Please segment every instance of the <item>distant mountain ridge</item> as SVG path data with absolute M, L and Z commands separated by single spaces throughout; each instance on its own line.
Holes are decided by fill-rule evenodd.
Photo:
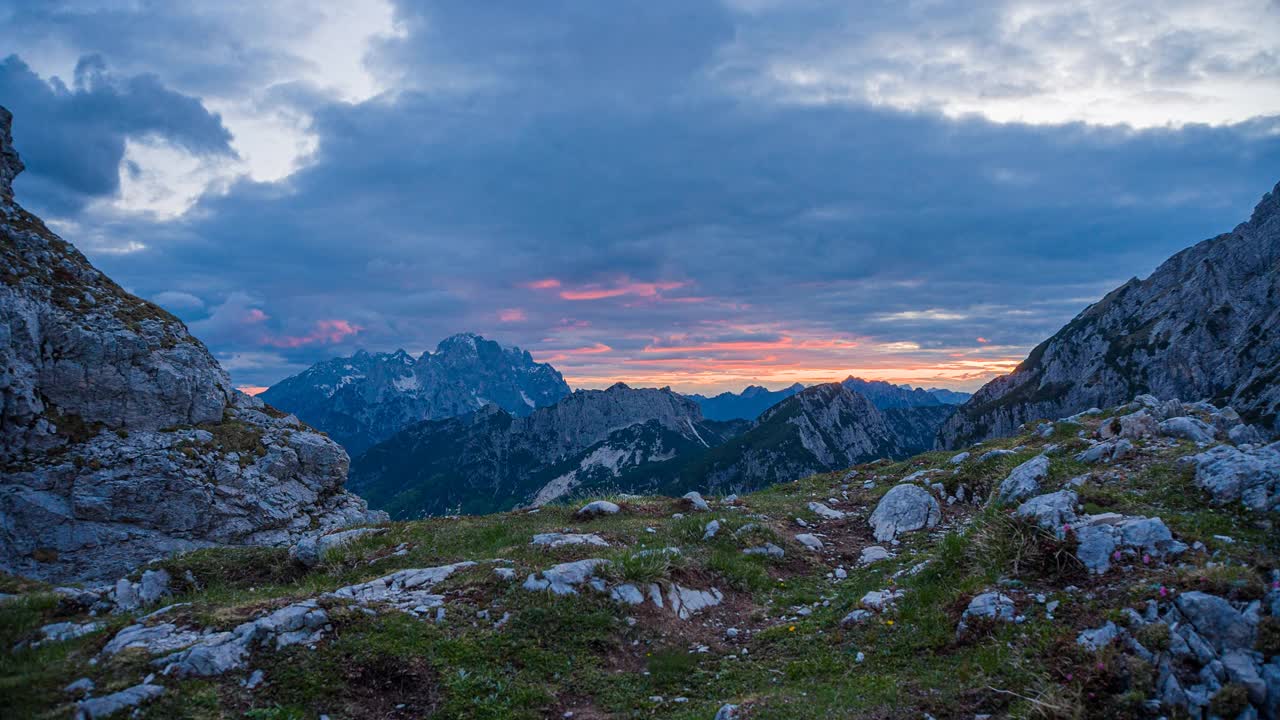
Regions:
M 803 390 L 805 385 L 797 383 L 781 390 L 773 391 L 761 386 L 752 385 L 747 387 L 740 393 L 725 392 L 709 397 L 697 394 L 686 396 L 700 404 L 704 417 L 715 420 L 730 420 L 737 419 L 754 420 L 766 410 L 781 401 Z
M 869 381 L 851 376 L 840 382 L 845 387 L 866 397 L 879 409 L 930 406 L 944 404 L 931 393 L 919 388 L 913 388 L 903 385 L 896 385 L 883 381 Z
M 478 513 L 546 502 L 581 493 L 654 491 L 680 495 L 692 489 L 720 491 L 756 488 L 881 457 L 904 457 L 930 447 L 939 426 L 955 408 L 943 405 L 878 409 L 870 400 L 837 382 L 805 389 L 767 409 L 756 422 L 706 420 L 696 402 L 666 389 L 632 389 L 620 383 L 604 391 L 578 391 L 558 403 L 520 419 L 491 406 L 464 417 L 418 423 L 355 459 L 349 486 L 376 506 L 402 518 L 450 512 Z
M 326 360 L 267 389 L 259 396 L 266 402 L 322 430 L 344 446 L 353 457 L 416 422 L 467 414 L 491 403 L 512 414 L 524 417 L 540 407 L 549 406 L 571 393 L 561 374 L 548 364 L 534 362 L 530 354 L 517 347 L 507 348 L 472 333 L 461 333 L 442 340 L 434 353 L 424 353 L 416 359 L 402 349 L 391 353 L 358 352 L 349 357 Z
M 380 507 L 386 507 L 397 518 L 452 512 L 477 513 L 509 508 L 532 501 L 545 484 L 568 471 L 563 468 L 598 465 L 611 467 L 667 459 L 679 453 L 720 444 L 742 424 L 705 421 L 696 402 L 666 389 L 633 389 L 620 382 L 605 390 L 578 390 L 550 407 L 539 408 L 526 417 L 515 417 L 492 404 L 465 416 L 416 423 L 356 459 L 348 486 Z M 631 452 L 606 461 L 599 447 L 620 432 Z
M 1142 393 L 1162 398 L 1209 399 L 1217 405 L 1229 405 L 1249 421 L 1276 432 L 1280 393 L 1280 275 L 1280 183 L 1257 204 L 1249 220 L 1227 233 L 1201 242 L 1170 257 L 1145 280 L 1133 278 L 1092 305 L 1030 353 L 1014 371 L 983 386 L 940 430 L 938 445 L 952 448 L 1015 432 L 1026 421 L 1067 416 L 1089 408 L 1119 405 Z
M 697 394 L 687 395 L 701 406 L 705 417 L 717 420 L 746 419 L 755 420 L 766 410 L 779 402 L 804 390 L 806 386 L 796 383 L 779 391 L 771 391 L 761 386 L 748 386 L 740 393 L 725 392 L 709 397 Z M 869 381 L 851 376 L 841 382 L 848 388 L 865 396 L 879 409 L 963 404 L 971 394 L 942 388 L 931 388 L 927 390 L 906 385 L 896 385 L 883 381 Z

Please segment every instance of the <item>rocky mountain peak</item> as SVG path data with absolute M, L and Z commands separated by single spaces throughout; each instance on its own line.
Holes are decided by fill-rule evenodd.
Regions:
M 321 362 L 270 387 L 261 397 L 267 402 L 328 433 L 355 456 L 414 423 L 473 413 L 487 405 L 496 405 L 512 415 L 525 416 L 568 395 L 570 391 L 562 376 L 551 365 L 534 362 L 530 354 L 516 347 L 506 347 L 473 333 L 457 333 L 439 342 L 435 352 L 425 352 L 415 359 L 401 348 L 392 353 L 359 352 L 349 358 L 335 358 Z
M 9 200 L 13 197 L 12 182 L 25 168 L 19 156 L 12 143 L 12 114 L 5 108 L 0 105 L 0 200 Z
M 1280 431 L 1280 342 L 1280 272 L 1280 184 L 1260 200 L 1249 221 L 1224 234 L 1200 242 L 1172 256 L 1144 280 L 1133 278 L 1089 307 L 1037 348 L 1012 372 L 985 385 L 947 421 L 938 438 L 943 447 L 958 447 L 990 437 L 1013 434 L 1021 424 L 1040 419 L 1065 417 L 1095 407 L 1107 407 L 1144 393 L 1161 398 L 1204 397 L 1231 408 L 1271 432 Z
M 1275 187 L 1262 198 L 1260 202 L 1256 205 L 1248 224 L 1257 229 L 1268 223 L 1280 220 L 1280 182 Z

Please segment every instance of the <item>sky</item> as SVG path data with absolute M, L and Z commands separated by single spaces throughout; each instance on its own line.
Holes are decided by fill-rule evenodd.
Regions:
M 377 0 L 170 3 L 157 0 L 0 0 L 0 102 L 15 114 L 13 139 L 28 168 L 15 184 L 16 197 L 125 287 L 180 316 L 243 387 L 267 386 L 322 359 L 367 350 L 424 352 L 454 332 L 476 332 L 555 364 L 573 387 L 603 387 L 617 381 L 703 392 L 830 381 L 847 375 L 969 390 L 1010 369 L 1034 346 L 1103 294 L 1195 242 L 1231 230 L 1280 179 L 1280 1 L 904 0 L 469 1 Z

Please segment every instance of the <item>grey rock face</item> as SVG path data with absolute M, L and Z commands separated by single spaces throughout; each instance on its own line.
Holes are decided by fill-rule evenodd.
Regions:
M 604 547 L 608 547 L 608 542 L 595 534 L 561 533 L 541 533 L 533 536 L 530 544 L 552 548 L 577 545 L 588 545 Z
M 312 567 L 320 563 L 328 552 L 342 547 L 362 537 L 378 534 L 386 531 L 382 528 L 357 528 L 333 533 L 307 536 L 292 546 L 289 551 L 290 557 L 307 566 Z
M 579 509 L 576 513 L 577 516 L 584 518 L 617 514 L 621 510 L 617 504 L 607 501 L 600 500 L 591 502 Z
M 957 627 L 957 635 L 963 635 L 967 629 L 969 619 L 992 619 L 1005 622 L 1013 622 L 1017 615 L 1016 605 L 1011 598 L 997 591 L 990 591 L 979 594 L 972 599 L 964 612 Z
M 1072 490 L 1061 490 L 1056 492 L 1038 496 L 1030 499 L 1018 507 L 1016 514 L 1023 517 L 1034 518 L 1040 527 L 1054 532 L 1060 539 L 1065 537 L 1067 526 L 1076 521 L 1075 507 L 1078 501 L 1078 495 Z
M 1097 651 L 1113 642 L 1119 634 L 1119 629 L 1113 622 L 1109 621 L 1097 628 L 1083 631 L 1077 636 L 1077 644 L 1090 650 Z
M 1252 648 L 1257 633 L 1257 617 L 1237 611 L 1228 600 L 1205 592 L 1193 591 L 1180 594 L 1176 600 L 1176 606 L 1200 636 L 1210 643 L 1217 652 L 1248 649 Z
M 263 404 L 233 390 L 228 376 L 179 320 L 158 307 L 131 295 L 92 266 L 82 254 L 13 201 L 10 182 L 21 168 L 9 142 L 9 113 L 0 113 L 0 319 L 0 570 L 52 581 L 115 579 L 148 559 L 215 544 L 285 544 L 304 533 L 371 519 L 362 500 L 343 491 L 348 460 L 341 448 L 295 421 L 269 415 Z
M 1184 416 L 1170 418 L 1160 423 L 1159 427 L 1161 435 L 1183 439 L 1202 444 L 1213 442 L 1215 435 L 1213 426 L 1194 418 Z
M 1111 567 L 1115 553 L 1144 554 L 1156 560 L 1180 554 L 1186 550 L 1186 545 L 1174 539 L 1171 532 L 1159 518 L 1135 517 L 1125 517 L 1114 514 L 1086 516 L 1081 522 L 1081 526 L 1075 529 L 1078 541 L 1077 557 L 1089 571 L 1099 574 L 1107 572 Z
M 1037 419 L 1063 417 L 1091 407 L 1114 407 L 1143 392 L 1162 398 L 1216 398 L 1215 404 L 1230 404 L 1248 421 L 1274 434 L 1280 394 L 1280 312 L 1280 274 L 1274 270 L 1280 259 L 1280 184 L 1260 201 L 1249 220 L 1230 232 L 1202 242 L 1171 257 L 1145 280 L 1132 279 L 1087 309 L 1036 349 L 1010 374 L 989 382 L 951 417 L 938 435 L 941 447 L 956 448 L 991 437 L 1013 434 L 1020 425 Z
M 1210 494 L 1212 502 L 1219 505 L 1240 502 L 1251 509 L 1260 511 L 1280 509 L 1280 443 L 1274 443 L 1267 446 L 1245 450 L 1223 445 L 1193 456 L 1196 466 L 1195 484 Z
M 1001 502 L 1008 503 L 1017 502 L 1034 495 L 1040 491 L 1040 482 L 1047 478 L 1049 467 L 1049 459 L 1043 455 L 1039 455 L 1016 467 L 1001 483 L 997 491 L 997 496 Z
M 918 486 L 904 483 L 900 484 L 889 490 L 877 505 L 869 519 L 877 541 L 891 541 L 899 534 L 935 526 L 941 517 L 940 506 L 930 493 Z
M 298 415 L 302 420 L 326 432 L 345 447 L 353 457 L 412 424 L 425 420 L 447 418 L 472 412 L 490 403 L 515 416 L 527 416 L 537 408 L 552 405 L 570 393 L 568 385 L 551 365 L 534 362 L 529 353 L 516 347 L 508 348 L 472 334 L 458 334 L 440 342 L 435 352 L 413 358 L 402 350 L 391 353 L 359 352 L 352 356 L 324 361 L 269 388 L 261 397 L 278 408 Z
M 125 710 L 139 706 L 156 698 L 163 694 L 164 688 L 158 685 L 144 683 L 105 696 L 84 700 L 77 705 L 76 716 L 78 720 L 95 720 L 99 718 L 105 718 Z

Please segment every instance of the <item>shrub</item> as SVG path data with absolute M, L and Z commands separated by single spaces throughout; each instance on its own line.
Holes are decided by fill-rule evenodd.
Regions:
M 1242 684 L 1232 683 L 1226 685 L 1211 698 L 1209 707 L 1211 714 L 1225 718 L 1234 718 L 1241 714 L 1249 706 L 1248 691 Z

